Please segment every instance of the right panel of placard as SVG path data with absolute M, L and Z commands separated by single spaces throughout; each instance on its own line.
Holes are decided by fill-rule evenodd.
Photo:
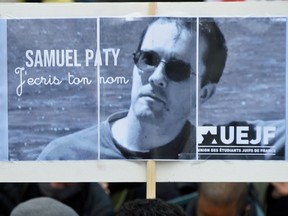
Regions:
M 287 17 L 257 17 L 243 18 L 199 18 L 199 48 L 198 53 L 199 59 L 198 63 L 199 75 L 198 138 L 198 159 L 203 160 L 211 159 L 264 160 L 285 160 L 286 130 L 285 118 L 286 108 L 286 83 L 287 21 Z

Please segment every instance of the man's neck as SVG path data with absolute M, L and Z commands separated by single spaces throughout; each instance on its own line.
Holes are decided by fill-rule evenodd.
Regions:
M 168 127 L 164 127 L 160 121 L 158 125 L 140 122 L 137 117 L 128 113 L 129 114 L 125 117 L 116 121 L 111 127 L 112 135 L 115 140 L 122 146 L 132 151 L 146 152 L 150 150 L 158 147 L 163 146 L 173 140 L 181 131 L 183 125 L 179 126 L 177 130 L 174 123 L 173 126 L 169 125 Z

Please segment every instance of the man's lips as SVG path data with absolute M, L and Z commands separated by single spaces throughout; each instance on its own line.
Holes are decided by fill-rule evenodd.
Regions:
M 166 102 L 164 98 L 154 94 L 150 94 L 146 93 L 148 94 L 141 94 L 140 97 L 147 97 L 152 99 L 153 100 L 160 102 L 164 104 L 166 104 Z

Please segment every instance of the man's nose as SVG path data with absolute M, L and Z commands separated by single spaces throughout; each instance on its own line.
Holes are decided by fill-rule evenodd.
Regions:
M 167 86 L 167 78 L 165 74 L 165 62 L 163 61 L 161 61 L 149 78 L 148 80 L 151 84 L 159 87 L 164 88 Z

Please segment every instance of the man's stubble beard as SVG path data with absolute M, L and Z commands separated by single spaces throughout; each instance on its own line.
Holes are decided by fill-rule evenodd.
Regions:
M 160 110 L 156 110 L 151 107 L 147 104 L 140 103 L 139 101 L 136 101 L 133 106 L 132 109 L 135 116 L 141 124 L 148 124 L 156 126 L 157 125 L 162 125 L 163 121 L 164 122 L 166 114 L 167 115 L 169 115 L 169 110 L 165 108 L 164 108 Z

